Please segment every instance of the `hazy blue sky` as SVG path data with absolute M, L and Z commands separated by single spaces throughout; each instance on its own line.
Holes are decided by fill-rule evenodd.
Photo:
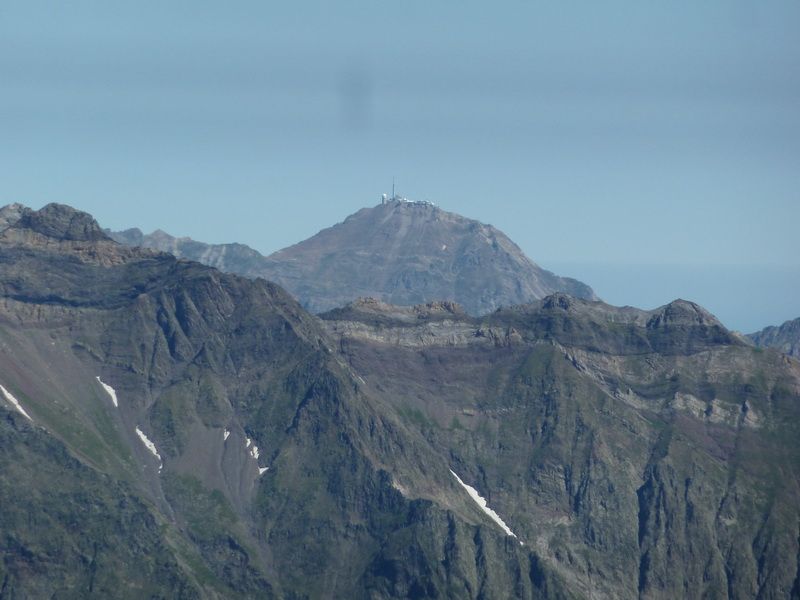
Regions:
M 241 241 L 267 253 L 302 239 L 377 200 L 396 176 L 399 192 L 499 226 L 541 265 L 586 280 L 608 301 L 651 307 L 681 296 L 700 301 L 732 327 L 750 330 L 800 315 L 800 2 L 416 2 L 153 2 L 1 0 L 0 5 L 0 204 L 16 201 L 35 207 L 56 200 L 92 212 L 105 227 L 158 229 L 211 242 Z

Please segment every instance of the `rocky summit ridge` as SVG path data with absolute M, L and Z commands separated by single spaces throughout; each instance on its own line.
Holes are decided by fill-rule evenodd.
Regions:
M 800 357 L 800 318 L 784 322 L 781 326 L 769 326 L 758 332 L 752 333 L 747 336 L 754 344 L 760 347 L 768 347 L 777 349 L 786 354 L 795 357 Z
M 373 207 L 361 209 L 338 224 L 323 230 L 310 238 L 265 257 L 248 247 L 240 244 L 209 245 L 186 238 L 175 238 L 161 231 L 146 235 L 136 229 L 108 234 L 121 243 L 151 247 L 248 277 L 262 277 L 280 284 L 297 298 L 306 309 L 318 313 L 343 305 L 359 297 L 373 297 L 397 305 L 410 305 L 440 300 L 454 301 L 462 305 L 467 312 L 474 315 L 490 312 L 499 307 L 533 301 L 555 292 L 564 292 L 576 297 L 595 299 L 592 289 L 577 280 L 557 276 L 534 263 L 509 238 L 496 228 L 442 209 L 430 203 L 393 199 Z
M 27 229 L 45 236 L 65 241 L 106 241 L 111 240 L 100 227 L 95 219 L 86 213 L 80 212 L 64 204 L 50 203 L 38 211 L 27 209 L 20 210 L 19 218 L 9 226 L 20 229 Z

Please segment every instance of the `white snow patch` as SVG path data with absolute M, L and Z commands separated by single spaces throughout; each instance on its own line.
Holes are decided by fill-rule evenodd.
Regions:
M 230 435 L 230 431 L 227 429 L 225 429 L 223 434 L 223 438 L 225 442 L 226 441 Z
M 159 468 L 160 472 L 163 466 L 162 459 L 156 448 L 155 444 L 137 427 L 135 430 L 140 439 L 149 451 L 158 459 L 160 463 Z
M 250 448 L 249 453 L 254 460 L 258 461 L 260 454 L 259 448 L 256 446 L 250 438 L 246 438 L 246 448 Z M 268 470 L 268 467 L 258 467 L 259 471 L 259 475 L 261 475 Z
M 33 423 L 33 420 L 30 415 L 26 412 L 17 399 L 4 387 L 0 384 L 0 389 L 7 400 L 24 416 Z
M 99 376 L 96 376 L 96 379 L 108 394 L 110 397 L 115 407 L 118 407 L 118 401 L 116 393 L 114 389 L 109 385 L 105 383 L 101 380 Z
M 507 535 L 518 539 L 517 537 L 510 529 L 495 511 L 489 508 L 485 499 L 480 495 L 476 489 L 464 483 L 456 473 L 450 470 L 451 474 L 455 477 L 460 485 L 466 489 L 470 496 L 479 506 L 483 511 L 485 513 L 501 527 Z
M 250 454 L 254 459 L 258 459 L 259 457 L 259 451 L 258 447 L 254 444 L 250 438 L 246 438 L 246 448 L 250 448 Z

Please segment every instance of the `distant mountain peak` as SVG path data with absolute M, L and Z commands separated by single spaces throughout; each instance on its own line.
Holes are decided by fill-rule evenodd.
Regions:
M 159 231 L 144 236 L 137 230 L 109 234 L 120 243 L 151 247 L 213 266 L 221 270 L 274 281 L 290 291 L 310 311 L 319 313 L 343 306 L 360 297 L 371 297 L 392 305 L 412 306 L 441 301 L 459 303 L 468 314 L 487 314 L 500 307 L 531 302 L 558 291 L 579 298 L 596 299 L 594 292 L 586 285 L 573 279 L 561 277 L 543 269 L 527 257 L 517 245 L 495 227 L 445 210 L 427 201 L 413 201 L 395 196 L 374 206 L 361 209 L 334 225 L 305 240 L 265 257 L 241 244 L 208 245 L 186 238 L 177 238 Z
M 786 322 L 779 326 L 769 326 L 757 332 L 746 335 L 756 346 L 765 348 L 768 347 L 774 348 L 790 356 L 800 358 L 800 317 Z
M 653 327 L 668 325 L 697 325 L 716 326 L 723 327 L 722 323 L 712 314 L 701 306 L 693 302 L 681 299 L 677 299 L 658 309 L 648 323 L 648 326 Z

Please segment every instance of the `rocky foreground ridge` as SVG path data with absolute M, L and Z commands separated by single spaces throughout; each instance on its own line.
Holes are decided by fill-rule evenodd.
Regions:
M 294 295 L 307 310 L 317 313 L 341 306 L 363 295 L 400 305 L 411 305 L 430 301 L 449 300 L 461 303 L 469 314 L 478 315 L 506 306 L 533 301 L 555 292 L 564 292 L 577 297 L 595 299 L 592 289 L 577 280 L 557 276 L 534 263 L 506 236 L 495 228 L 441 209 L 429 203 L 395 199 L 374 207 L 363 209 L 306 240 L 265 257 L 249 247 L 239 244 L 209 245 L 186 238 L 175 238 L 161 231 L 146 235 L 137 229 L 108 234 L 121 243 L 154 248 L 210 265 L 227 272 L 274 281 Z
M 654 311 L 614 307 L 561 294 L 476 317 L 450 301 L 407 308 L 365 299 L 314 318 L 276 284 L 233 276 L 156 250 L 122 246 L 109 239 L 90 216 L 65 206 L 50 205 L 37 212 L 22 208 L 0 212 L 0 595 L 12 597 L 112 598 L 798 598 L 800 589 L 800 364 L 774 350 L 758 350 L 692 302 L 676 301 Z
M 760 352 L 698 305 L 680 299 L 651 312 L 554 295 L 533 304 L 505 309 L 476 320 L 449 303 L 400 309 L 369 298 L 321 315 L 343 354 L 366 387 L 395 405 L 395 409 L 417 425 L 431 445 L 443 449 L 481 490 L 491 490 L 488 501 L 578 596 L 598 598 L 797 598 L 800 591 L 798 542 L 800 538 L 798 363 L 772 350 Z

